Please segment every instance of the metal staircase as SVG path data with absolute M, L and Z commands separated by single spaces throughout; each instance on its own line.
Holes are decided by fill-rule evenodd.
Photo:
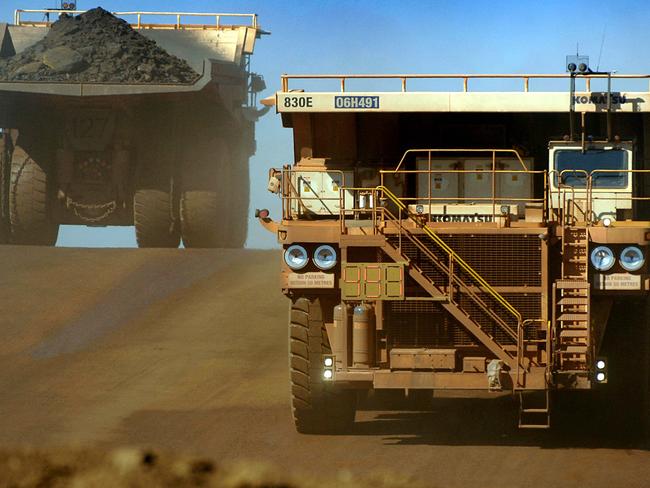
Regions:
M 395 245 L 386 238 L 385 252 L 396 261 L 405 261 L 409 263 L 408 273 L 429 295 L 438 300 L 442 307 L 456 319 L 488 349 L 511 369 L 525 369 L 521 363 L 523 352 L 518 348 L 522 316 L 518 311 L 435 233 L 426 225 L 426 221 L 417 214 L 413 214 L 403 202 L 385 187 L 378 187 L 378 191 L 397 208 L 398 216 L 394 215 L 388 208 L 384 207 L 384 222 L 399 231 L 399 241 Z M 403 237 L 407 239 L 433 264 L 438 276 L 444 276 L 445 280 L 435 279 L 416 265 L 401 246 Z M 413 224 L 423 232 L 413 233 Z
M 588 372 L 591 359 L 590 300 L 590 284 L 588 278 L 588 231 L 586 225 L 575 225 L 568 225 L 563 228 L 562 245 L 562 278 L 554 284 L 554 321 L 556 333 L 555 362 L 556 368 L 563 373 Z

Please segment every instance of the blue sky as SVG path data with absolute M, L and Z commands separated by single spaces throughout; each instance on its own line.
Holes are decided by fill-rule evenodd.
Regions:
M 258 13 L 262 27 L 273 34 L 258 41 L 253 61 L 254 70 L 264 75 L 268 88 L 263 97 L 279 89 L 280 73 L 558 73 L 564 71 L 564 55 L 575 53 L 577 42 L 581 53 L 590 55 L 592 67 L 597 64 L 604 31 L 605 36 L 600 69 L 615 69 L 622 73 L 650 73 L 650 59 L 645 52 L 650 46 L 650 1 L 543 1 L 507 0 L 445 1 L 373 0 L 341 1 L 328 0 L 256 1 L 229 1 L 107 0 L 100 5 L 108 10 L 149 10 Z M 254 208 L 270 208 L 277 217 L 279 205 L 276 196 L 266 193 L 267 168 L 292 161 L 291 130 L 281 128 L 280 117 L 270 112 L 257 124 L 257 154 L 251 159 L 251 213 Z M 71 226 L 62 228 L 58 244 L 68 246 L 136 246 L 133 228 L 114 228 L 94 229 Z M 57 5 L 53 0 L 5 0 L 0 3 L 0 21 L 11 21 L 15 8 L 42 8 Z M 247 246 L 258 248 L 275 247 L 275 239 L 251 220 Z M 461 87 L 439 83 L 433 86 L 411 86 L 415 89 L 457 89 Z M 512 86 L 484 83 L 474 88 L 487 90 L 510 89 Z M 97 6 L 97 1 L 78 0 L 79 8 L 86 9 Z M 647 85 L 626 88 L 648 90 Z M 556 84 L 552 89 L 565 89 Z

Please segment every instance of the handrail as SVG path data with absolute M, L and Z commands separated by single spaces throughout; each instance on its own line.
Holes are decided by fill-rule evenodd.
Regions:
M 380 170 L 381 173 L 394 173 L 399 171 L 407 156 L 412 153 L 426 153 L 430 159 L 432 153 L 491 153 L 493 156 L 493 164 L 496 164 L 496 154 L 499 153 L 514 154 L 521 165 L 524 171 L 529 171 L 517 150 L 513 149 L 496 149 L 486 148 L 470 149 L 448 148 L 446 149 L 410 149 L 406 150 L 397 166 L 394 170 Z M 496 169 L 494 166 L 493 171 Z
M 566 73 L 564 74 L 281 74 L 281 84 L 283 92 L 289 92 L 289 80 L 302 79 L 302 80 L 315 79 L 324 80 L 331 79 L 340 81 L 341 92 L 345 92 L 346 80 L 355 79 L 393 79 L 401 81 L 401 92 L 407 92 L 407 80 L 426 79 L 457 79 L 463 81 L 463 92 L 469 92 L 469 80 L 474 79 L 518 79 L 524 81 L 524 92 L 529 92 L 529 79 L 568 79 L 573 75 Z M 580 74 L 579 78 L 585 78 L 587 92 L 591 91 L 590 80 L 599 78 L 604 79 L 610 77 L 614 79 L 650 79 L 650 74 L 593 74 Z
M 521 325 L 522 317 L 520 313 L 481 276 L 438 236 L 438 235 L 425 225 L 421 227 L 428 236 L 435 242 L 468 273 L 503 306 L 517 319 L 518 327 Z M 389 189 L 384 186 L 380 186 L 376 188 L 379 191 L 402 210 L 406 210 L 410 218 L 417 223 L 417 220 L 413 219 L 407 207 Z
M 326 202 L 333 204 L 340 203 L 340 197 L 338 192 L 336 196 L 321 196 L 316 193 L 309 183 L 306 184 L 311 188 L 313 196 L 304 196 L 295 185 L 299 182 L 294 182 L 294 175 L 301 173 L 310 173 L 335 174 L 339 176 L 340 180 L 340 187 L 346 187 L 346 175 L 342 170 L 338 170 L 326 168 L 293 168 L 285 167 L 281 169 L 274 168 L 271 171 L 275 174 L 281 175 L 281 188 L 280 195 L 282 202 L 282 210 L 283 218 L 293 218 L 293 203 L 294 201 L 305 210 L 305 214 L 310 213 L 305 202 L 310 202 L 319 201 L 333 217 L 339 211 L 332 211 Z
M 455 283 L 461 286 L 474 301 L 496 322 L 502 327 L 511 338 L 516 341 L 518 334 L 512 331 L 510 326 L 505 322 L 474 292 L 471 287 L 458 276 L 454 274 L 453 269 L 454 258 L 450 254 L 449 261 L 449 266 L 445 268 L 444 264 L 440 262 L 433 252 L 429 249 L 414 235 L 408 231 L 404 233 L 410 241 L 414 243 L 442 272 L 449 275 L 449 297 L 452 302 L 451 294 L 453 285 Z M 406 230 L 400 218 L 395 217 L 388 209 L 383 208 L 384 215 L 388 214 L 397 224 L 401 231 Z M 401 248 L 401 239 L 402 231 L 399 235 L 400 241 L 400 250 Z
M 250 27 L 259 28 L 257 14 L 243 13 L 219 13 L 185 12 L 165 12 L 143 11 L 120 11 L 111 13 L 117 17 L 130 16 L 137 16 L 137 23 L 131 26 L 139 28 L 147 24 L 142 24 L 141 19 L 142 15 L 153 16 L 175 17 L 176 22 L 164 25 L 175 26 L 180 29 L 183 25 L 181 21 L 183 17 L 207 17 L 215 19 L 215 24 L 209 24 L 201 25 L 201 27 L 210 27 L 214 28 L 225 27 L 221 22 L 221 18 L 246 18 L 250 19 Z M 81 14 L 86 12 L 86 10 L 41 9 L 16 9 L 14 13 L 14 24 L 18 26 L 23 25 L 21 18 L 22 13 L 63 14 Z M 48 22 L 26 22 L 29 24 L 42 25 L 50 23 Z M 227 26 L 245 26 L 248 24 L 233 24 Z

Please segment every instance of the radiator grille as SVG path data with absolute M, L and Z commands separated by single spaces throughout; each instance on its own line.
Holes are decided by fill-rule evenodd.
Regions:
M 387 329 L 389 340 L 393 347 L 456 347 L 479 344 L 474 337 L 436 302 L 406 300 L 386 302 L 388 311 Z M 479 308 L 467 297 L 461 294 L 457 299 L 460 306 L 463 310 L 470 314 L 471 318 L 502 345 L 515 344 L 514 340 L 505 332 L 495 325 L 493 320 Z M 523 294 L 509 293 L 503 295 L 522 315 L 523 319 L 537 319 L 541 317 L 541 294 Z M 516 334 L 516 324 L 512 324 L 512 329 Z M 531 336 L 526 338 L 537 338 Z
M 388 302 L 388 340 L 392 347 L 417 347 L 440 348 L 475 344 L 473 337 L 459 324 L 437 303 L 424 301 L 407 301 L 402 302 L 396 301 Z
M 541 286 L 541 246 L 539 237 L 535 235 L 519 235 L 501 234 L 479 235 L 440 234 L 441 238 L 464 260 L 473 268 L 489 283 L 493 286 Z M 445 277 L 433 263 L 417 249 L 415 245 L 406 238 L 402 238 L 402 251 L 422 269 L 425 274 L 435 281 L 446 281 Z M 448 258 L 446 254 L 426 236 L 419 236 L 424 243 L 430 244 L 430 250 L 446 263 Z M 389 239 L 393 245 L 397 246 L 398 238 L 392 235 Z

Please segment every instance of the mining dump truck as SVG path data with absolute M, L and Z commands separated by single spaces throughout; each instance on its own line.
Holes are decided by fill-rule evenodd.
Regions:
M 115 81 L 101 76 L 104 65 L 89 67 L 96 78 L 80 82 L 75 70 L 55 81 L 38 79 L 39 63 L 29 63 L 18 71 L 18 79 L 0 80 L 0 126 L 2 130 L 0 213 L 4 240 L 17 244 L 54 245 L 60 224 L 95 226 L 134 226 L 139 247 L 178 247 L 182 239 L 185 247 L 241 247 L 246 239 L 248 203 L 248 159 L 255 151 L 254 124 L 261 112 L 256 107 L 256 94 L 265 88 L 263 78 L 250 70 L 250 59 L 257 41 L 264 33 L 255 14 L 163 12 L 117 12 L 113 15 L 126 21 L 122 24 L 147 38 L 196 72 L 196 78 L 189 81 L 172 77 L 164 82 L 151 81 L 151 68 L 143 64 L 135 79 Z M 0 24 L 0 65 L 28 52 L 57 27 L 59 16 L 85 15 L 82 11 L 36 10 L 17 10 L 13 24 Z M 77 52 L 94 51 L 81 43 Z M 122 48 L 117 44 L 114 54 L 119 58 Z M 69 35 L 80 35 L 73 26 Z M 149 54 L 140 52 L 144 63 Z
M 293 130 L 294 161 L 269 171 L 269 190 L 281 197 L 281 215 L 273 218 L 267 208 L 255 211 L 260 223 L 275 235 L 282 247 L 281 286 L 290 303 L 290 371 L 293 413 L 298 432 L 342 432 L 352 426 L 359 391 L 398 390 L 410 394 L 443 390 L 471 390 L 483 396 L 512 394 L 519 404 L 518 427 L 547 429 L 551 424 L 551 406 L 586 398 L 636 431 L 647 418 L 648 311 L 650 232 L 650 92 L 613 92 L 612 84 L 649 79 L 648 75 L 613 75 L 573 69 L 570 73 L 555 75 L 283 75 L 282 90 L 264 101 L 281 115 L 283 126 Z M 443 83 L 457 82 L 456 91 L 410 91 L 410 84 Z M 516 89 L 502 92 L 471 91 L 484 82 L 517 84 Z M 533 91 L 529 87 L 559 78 L 565 90 Z M 363 82 L 391 87 L 393 91 L 363 91 Z M 311 88 L 330 82 L 329 89 L 310 91 L 298 84 L 305 79 Z M 610 81 L 608 91 L 592 91 L 591 85 Z

